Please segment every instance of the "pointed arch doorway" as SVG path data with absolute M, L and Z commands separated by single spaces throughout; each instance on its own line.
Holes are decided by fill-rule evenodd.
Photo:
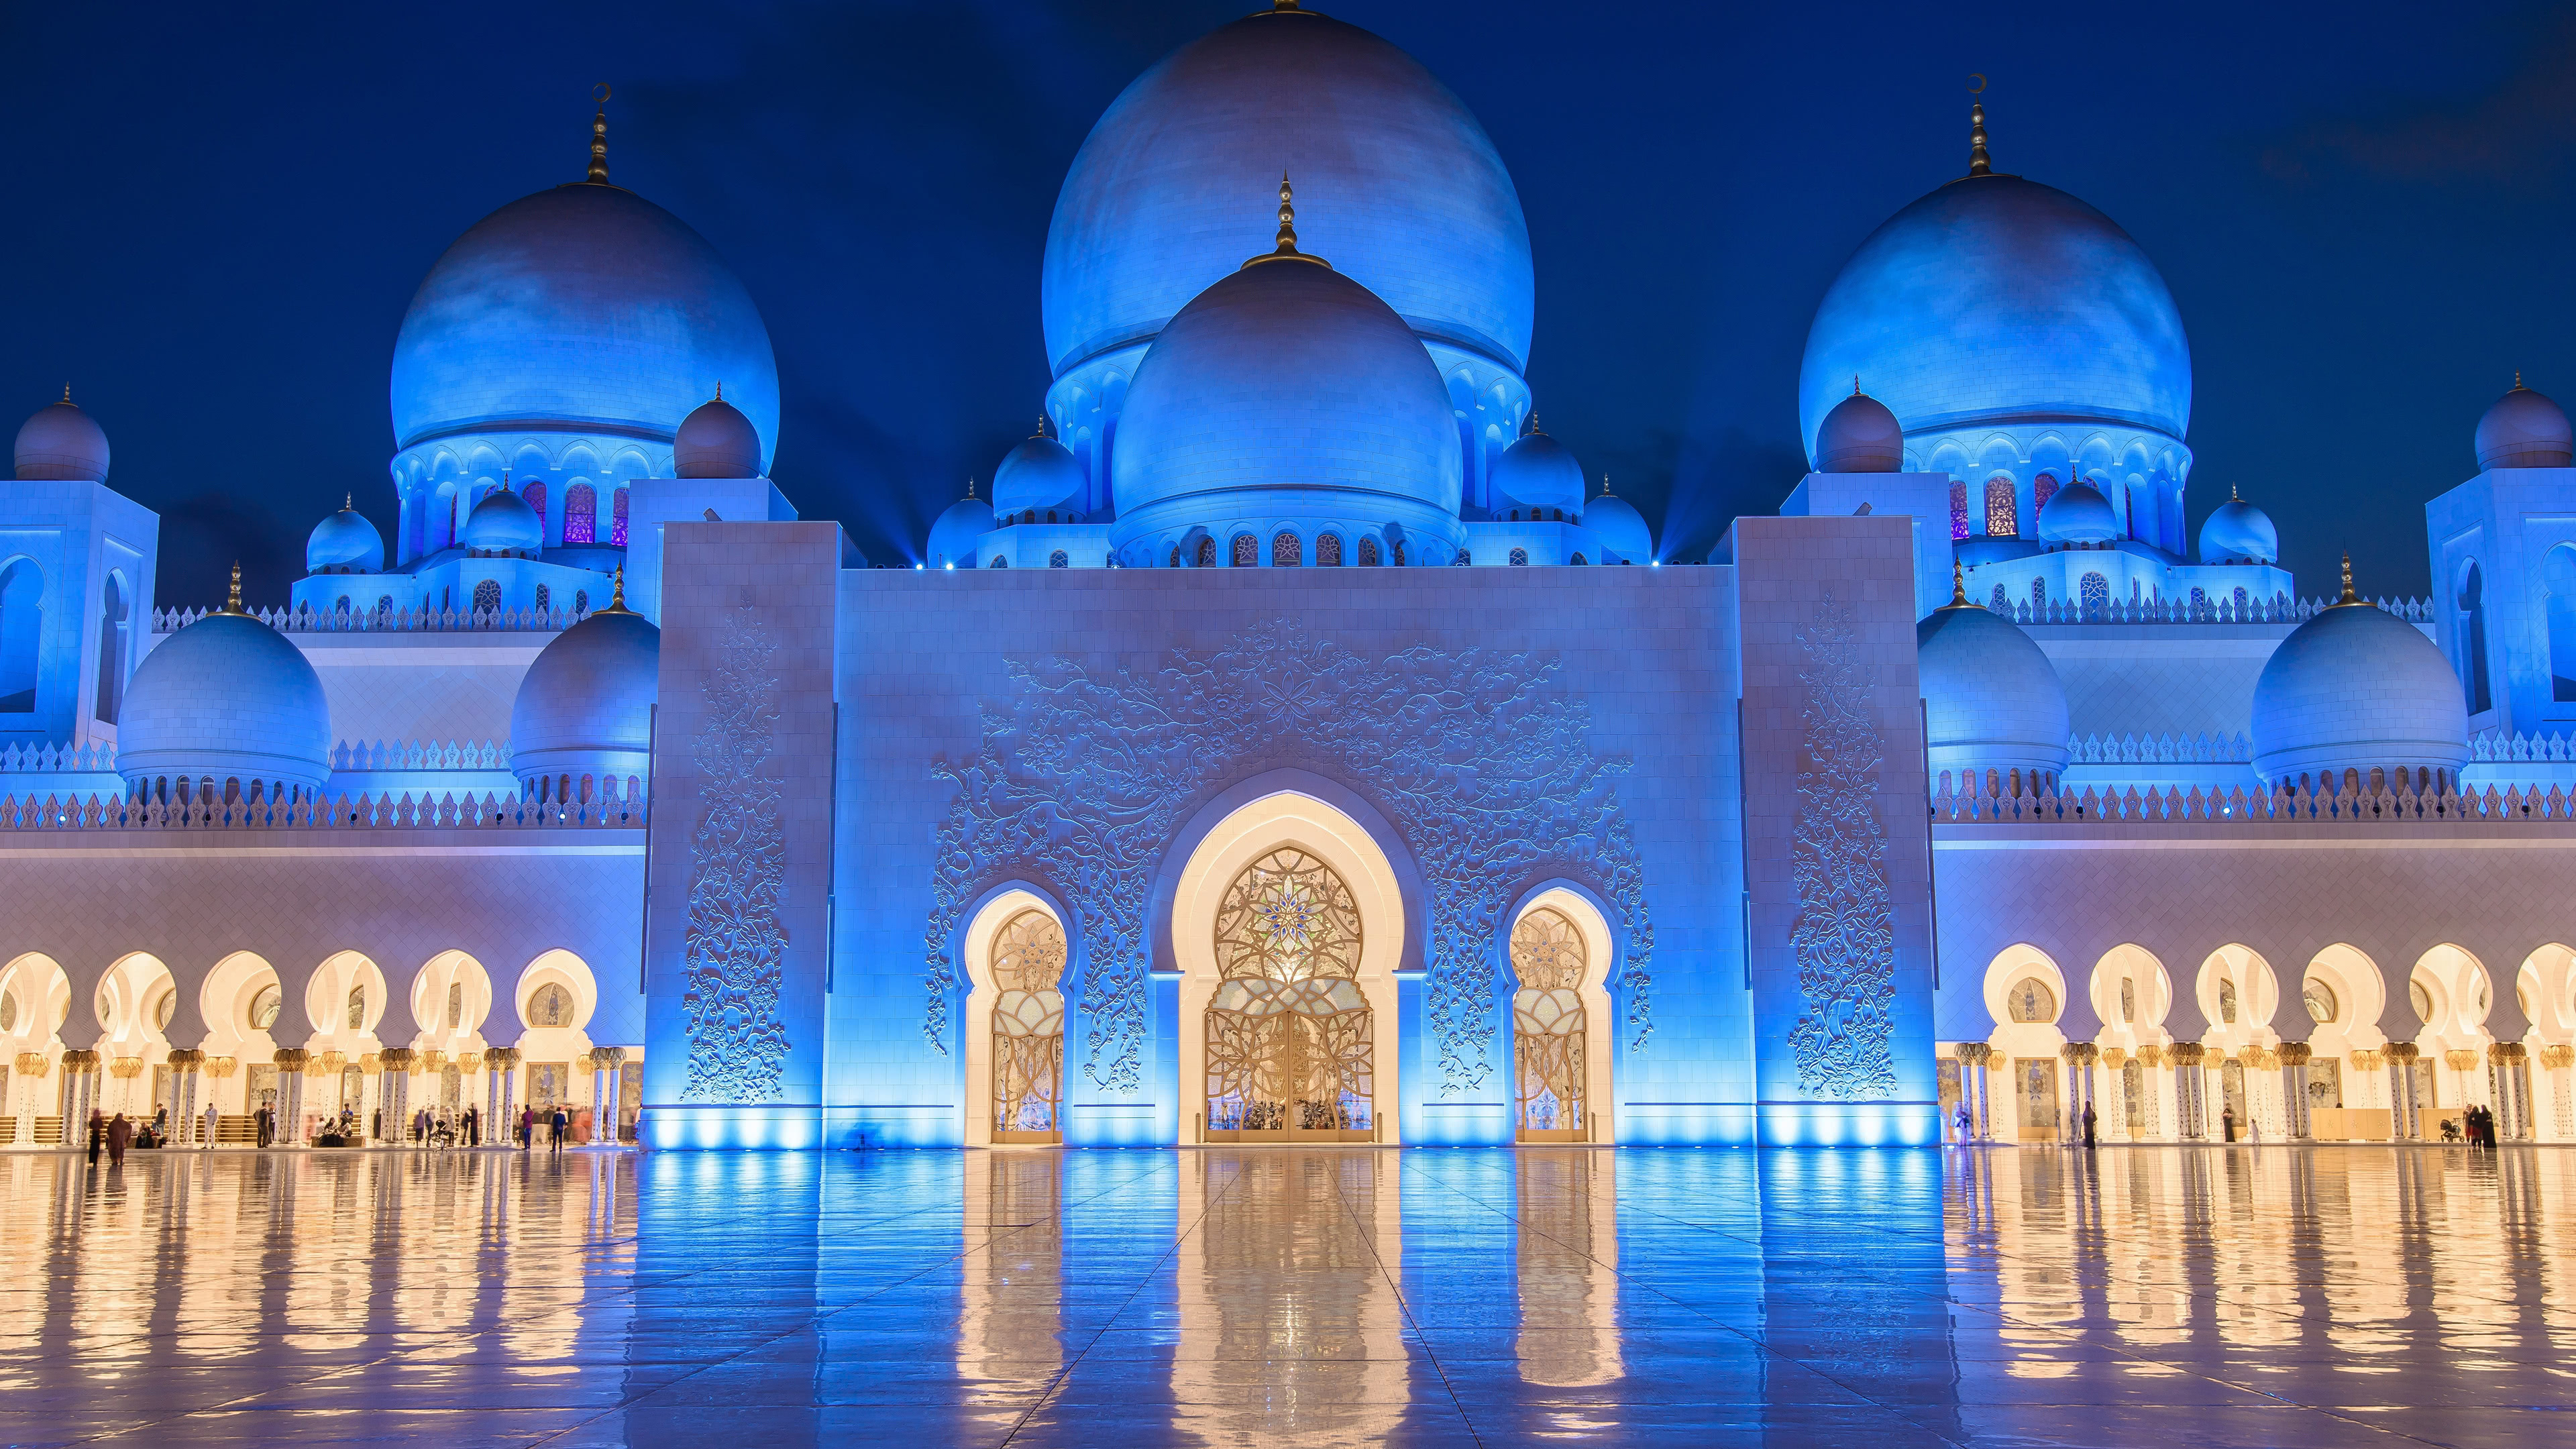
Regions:
M 1203 1016 L 1207 1140 L 1212 1142 L 1369 1141 L 1375 1136 L 1375 1016 L 1358 983 L 1363 925 L 1350 888 L 1321 856 L 1286 845 L 1245 866 L 1229 885 L 1217 914 L 1214 945 L 1219 981 Z

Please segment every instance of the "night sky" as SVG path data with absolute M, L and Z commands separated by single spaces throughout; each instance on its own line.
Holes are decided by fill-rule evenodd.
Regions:
M 785 412 L 773 474 L 807 517 L 838 517 L 876 561 L 914 558 L 931 517 L 1029 430 L 1047 382 L 1037 307 L 1042 240 L 1063 171 L 1102 108 L 1153 59 L 1251 5 L 1054 0 L 846 4 L 567 6 L 0 7 L 9 223 L 0 229 L 0 409 L 11 421 L 72 387 L 114 444 L 112 485 L 163 514 L 160 603 L 213 603 L 236 556 L 254 602 L 283 602 L 309 527 L 348 494 L 392 536 L 387 370 L 398 319 L 427 267 L 474 220 L 523 194 L 582 175 L 594 81 L 610 80 L 613 178 L 687 219 L 729 259 L 763 310 L 777 350 Z M 1802 471 L 1794 387 L 1809 316 L 1834 270 L 1879 220 L 1966 168 L 1966 74 L 1984 71 L 1996 167 L 2073 191 L 2125 226 L 2159 265 L 2179 302 L 2196 358 L 2191 527 L 2236 484 L 2274 514 L 2303 594 L 2330 592 L 2336 551 L 2350 547 L 2365 593 L 2421 593 L 2427 580 L 2421 502 L 2472 474 L 2471 428 L 2513 376 L 2575 402 L 2576 20 L 2564 6 L 2252 5 L 1771 7 L 1490 0 L 1472 6 L 1318 1 L 1412 51 L 1477 111 L 1517 181 L 1537 252 L 1539 313 L 1530 380 L 1546 427 L 1644 509 L 1670 559 L 1699 558 L 1734 513 L 1771 511 Z

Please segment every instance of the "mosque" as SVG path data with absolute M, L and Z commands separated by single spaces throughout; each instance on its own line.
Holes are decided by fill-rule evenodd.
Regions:
M 93 1109 L 171 1115 L 183 1140 L 250 1141 L 262 1107 L 298 1147 L 343 1115 L 390 1139 L 418 1113 L 565 1105 L 588 1138 L 660 1147 L 974 1145 L 2059 1142 L 2091 1112 L 2107 1141 L 2437 1139 L 2483 1103 L 2509 1138 L 2576 1142 L 2576 452 L 2565 413 L 2519 382 L 2477 422 L 2467 480 L 2425 493 L 2432 599 L 2364 598 L 2349 575 L 2302 596 L 2258 501 L 2229 497 L 2187 536 L 2192 358 L 2172 295 L 2136 241 L 2083 200 L 1997 167 L 1977 108 L 1966 162 L 1863 239 L 1818 303 L 1796 389 L 1811 471 L 1687 564 L 1532 418 L 1533 254 L 1513 179 L 1474 114 L 1409 55 L 1351 24 L 1282 0 L 1179 49 L 1133 82 L 1092 129 L 1059 193 L 1043 263 L 1044 419 L 930 529 L 917 562 L 875 567 L 772 477 L 780 391 L 758 302 L 687 222 L 610 180 L 604 96 L 584 178 L 509 203 L 464 232 L 424 278 L 393 343 L 393 538 L 351 506 L 316 525 L 288 609 L 164 605 L 154 591 L 159 519 L 112 489 L 107 434 L 69 393 L 26 421 L 0 499 L 0 894 L 0 1142 L 50 1147 Z

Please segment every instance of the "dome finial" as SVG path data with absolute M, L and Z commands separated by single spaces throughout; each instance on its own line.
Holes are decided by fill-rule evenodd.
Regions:
M 1853 396 L 1862 396 L 1862 391 L 1859 374 L 1855 373 L 1853 377 Z
M 2515 368 L 2513 391 L 2525 391 L 2521 370 Z M 67 383 L 65 401 L 69 401 L 69 389 Z
M 1273 14 L 1289 14 L 1302 13 L 1300 7 L 1300 0 L 1273 0 Z
M 2241 501 L 2236 482 L 2231 481 L 2231 501 Z
M 598 106 L 594 121 L 589 164 L 586 179 L 589 184 L 607 185 L 608 179 L 605 106 L 612 93 L 611 85 L 604 82 L 595 86 L 595 96 Z
M 2352 568 L 2348 550 L 2342 554 L 2341 575 L 2341 589 L 2336 606 L 2352 605 L 2360 602 L 2355 592 Z
M 623 589 L 623 566 L 622 561 L 613 571 L 612 600 L 603 613 L 622 614 L 631 612 L 625 605 Z
M 1953 570 L 1953 595 L 1947 607 L 1952 608 L 1981 607 L 1971 602 L 1965 592 L 1964 585 L 1964 563 L 1954 557 Z
M 354 496 L 353 492 L 344 494 L 344 507 L 343 511 L 353 511 L 354 507 Z
M 1244 263 L 1244 267 L 1275 260 L 1295 260 L 1327 265 L 1322 258 L 1299 252 L 1294 225 L 1293 189 L 1288 175 L 1284 171 L 1279 190 L 1278 223 L 1275 251 L 1250 258 Z
M 1608 497 L 1613 496 L 1609 475 L 1605 472 L 1602 478 L 1602 490 L 1601 497 Z
M 971 476 L 966 486 L 965 499 L 974 500 L 977 483 Z
M 719 401 L 723 401 L 722 386 L 721 380 L 718 380 L 715 385 L 714 400 Z
M 1971 176 L 1991 175 L 1991 166 L 1982 100 L 1972 101 L 1971 116 L 1971 164 L 1969 170 Z M 1980 96 L 1987 85 L 1987 78 L 1982 74 L 1972 74 L 1968 88 L 1972 96 Z
M 66 380 L 63 390 L 62 402 L 69 405 L 72 401 L 71 386 Z M 2519 385 L 2519 374 L 2517 370 L 2517 385 Z
M 236 615 L 243 614 L 241 583 L 241 568 L 237 560 L 231 566 L 227 603 L 221 613 Z

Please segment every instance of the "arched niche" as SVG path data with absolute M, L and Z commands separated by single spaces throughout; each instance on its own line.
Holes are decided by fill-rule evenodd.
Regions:
M 536 1033 L 557 1031 L 574 1034 L 584 1031 L 599 1002 L 595 978 L 586 962 L 572 951 L 556 948 L 538 955 L 520 973 L 513 996 L 513 1010 L 524 1032 L 523 1043 Z M 546 1011 L 547 1000 L 540 995 L 549 986 L 561 987 L 565 993 L 563 1012 Z
M 2529 1010 L 2531 1030 L 2545 1043 L 2565 1044 L 2576 1038 L 2576 949 L 2560 943 L 2548 943 L 2530 953 L 2517 974 Z
M 2102 955 L 2091 972 L 2090 997 L 2110 1041 L 2131 1050 L 2144 1043 L 2159 1042 L 2171 1001 L 2171 982 L 2160 961 L 2144 948 L 2125 943 Z
M 2493 1005 L 2491 981 L 2481 962 L 2464 948 L 2446 942 L 2432 947 L 2419 957 L 2409 974 L 2410 988 L 2422 986 L 2424 999 L 2416 1004 L 2427 1025 L 2417 1041 L 2424 1050 L 2482 1048 L 2486 1043 L 2485 1023 Z
M 0 1039 L 13 1043 L 10 1051 L 38 1050 L 51 1051 L 56 1032 L 68 1014 L 71 990 L 68 974 L 50 957 L 38 951 L 19 955 L 0 968 L 0 996 L 10 1000 L 6 1024 L 0 1024 Z
M 2334 1020 L 2317 1022 L 2309 1043 L 2318 1051 L 2372 1049 L 2387 1041 L 2380 1024 L 2388 1003 L 2386 985 L 2380 970 L 2367 954 L 2347 943 L 2335 943 L 2320 949 L 2310 961 L 2302 977 L 2303 996 L 2311 980 L 2330 992 L 2335 1010 Z
M 449 950 L 432 957 L 415 973 L 409 990 L 413 1019 L 419 1028 L 418 1043 L 454 1053 L 474 1049 L 481 1044 L 481 1028 L 492 1007 L 492 984 L 489 974 L 478 960 L 462 950 Z
M 1989 962 L 1983 977 L 1983 994 L 1994 1030 L 1989 1039 L 2015 1056 L 2053 1053 L 2065 1039 L 2058 1025 L 2064 1014 L 2071 990 L 2065 974 L 2049 954 L 2029 943 L 2015 943 L 1998 952 Z M 2025 990 L 2025 983 L 2036 984 L 2038 993 Z
M 1059 904 L 1030 885 L 1017 883 L 997 889 L 969 915 L 951 959 L 960 961 L 968 979 L 968 990 L 961 1015 L 962 1048 L 965 1076 L 965 1143 L 970 1146 L 990 1146 L 995 1142 L 994 1007 L 1000 993 L 994 974 L 995 948 L 1001 934 L 1024 914 L 1036 913 L 1054 922 L 1067 952 L 1055 989 L 1063 993 L 1072 975 L 1071 946 L 1075 934 Z M 1064 1101 L 1059 1087 L 1058 1114 Z M 1062 1127 L 1060 1116 L 1057 1129 L 1060 1140 Z
M 2201 1040 L 2219 1042 L 2231 1051 L 2241 1046 L 2262 1044 L 2279 1001 L 2279 983 L 2269 964 L 2260 954 L 2237 942 L 2219 947 L 2204 959 L 2195 981 L 2195 995 L 2207 1025 Z
M 1286 847 L 1309 852 L 1331 869 L 1349 891 L 1361 924 L 1356 983 L 1371 1012 L 1374 1039 L 1372 1108 L 1380 1142 L 1399 1142 L 1403 1043 L 1395 972 L 1405 958 L 1408 934 L 1403 889 L 1387 854 L 1363 825 L 1339 809 L 1303 791 L 1281 790 L 1244 802 L 1210 826 L 1189 852 L 1170 899 L 1165 946 L 1180 975 L 1177 1067 L 1180 1141 L 1195 1142 L 1207 1102 L 1207 1013 L 1220 983 L 1215 944 L 1218 914 L 1227 893 L 1252 864 Z
M 1513 909 L 1503 943 L 1502 997 L 1517 1006 L 1517 996 L 1532 983 L 1522 980 L 1519 949 L 1523 926 L 1541 913 L 1552 913 L 1570 926 L 1582 945 L 1583 965 L 1575 990 L 1583 1008 L 1584 1110 L 1587 1129 L 1579 1140 L 1603 1144 L 1616 1142 L 1616 1045 L 1619 1034 L 1611 985 L 1624 959 L 1621 941 L 1598 902 L 1588 893 L 1563 883 L 1540 889 Z M 1513 1089 L 1516 1127 L 1520 1125 L 1522 1032 L 1516 1019 L 1507 1024 L 1513 1044 Z
M 360 951 L 346 950 L 327 956 L 306 987 L 307 1014 L 322 1028 L 315 1044 L 355 1056 L 383 1045 L 376 1033 L 391 1000 L 386 977 L 380 967 Z
M 245 951 L 225 956 L 208 974 L 198 995 L 208 1034 L 204 1049 L 212 1056 L 231 1056 L 246 1063 L 272 1061 L 276 1043 L 268 1028 L 253 1026 L 250 1015 L 263 990 L 274 989 L 280 992 L 279 1014 L 301 1009 L 301 1002 L 286 1002 L 278 973 L 259 955 Z

